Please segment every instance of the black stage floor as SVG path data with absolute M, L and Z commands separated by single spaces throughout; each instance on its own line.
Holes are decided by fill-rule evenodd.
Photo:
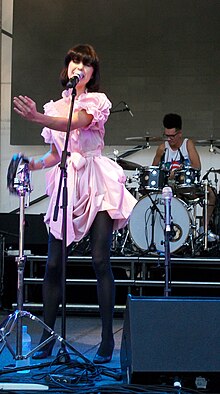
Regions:
M 1 311 L 1 317 L 2 327 L 1 332 L 0 375 L 0 391 L 11 393 L 35 393 L 39 391 L 43 392 L 64 393 L 68 392 L 75 393 L 133 393 L 164 394 L 169 393 L 184 394 L 207 393 L 211 392 L 220 393 L 220 386 L 215 382 L 216 386 L 214 391 L 212 381 L 212 389 L 198 389 L 195 385 L 195 376 L 190 379 L 181 382 L 182 388 L 173 385 L 175 380 L 171 374 L 166 383 L 163 378 L 154 382 L 152 373 L 152 384 L 149 380 L 149 376 L 143 374 L 139 383 L 138 376 L 134 382 L 128 382 L 122 375 L 120 356 L 123 331 L 124 316 L 116 316 L 114 320 L 114 328 L 115 348 L 111 362 L 107 364 L 99 366 L 95 366 L 92 361 L 98 347 L 100 339 L 100 320 L 98 316 L 81 314 L 81 315 L 68 314 L 65 321 L 66 327 L 65 331 L 66 347 L 68 354 L 67 358 L 62 355 L 63 346 L 62 345 L 62 318 L 58 316 L 55 333 L 61 336 L 61 341 L 57 339 L 55 345 L 52 356 L 42 361 L 31 360 L 31 368 L 29 373 L 19 373 L 15 368 L 14 359 L 5 341 L 5 337 L 16 353 L 16 325 L 9 336 L 4 336 L 4 329 L 5 325 L 4 320 L 8 318 L 6 311 Z M 28 318 L 23 318 L 23 324 L 27 325 L 32 339 L 32 349 L 37 345 L 40 335 L 42 327 L 38 319 L 41 321 L 41 315 L 33 315 L 38 318 L 34 321 L 28 313 Z M 148 351 L 148 347 L 143 339 L 142 345 L 143 359 Z M 197 378 L 203 380 L 202 376 L 198 375 Z M 183 384 L 189 382 L 188 387 Z
M 17 269 L 14 255 L 5 257 L 3 288 L 3 302 L 0 311 L 0 391 L 15 393 L 43 392 L 64 393 L 133 393 L 164 394 L 171 393 L 180 394 L 211 393 L 220 394 L 220 363 L 219 359 L 220 321 L 220 274 L 219 243 L 212 254 L 212 250 L 200 256 L 189 256 L 186 250 L 183 254 L 172 256 L 171 260 L 172 282 L 172 294 L 178 301 L 178 310 L 168 309 L 168 313 L 161 322 L 161 314 L 164 308 L 156 313 L 153 305 L 141 307 L 141 300 L 159 298 L 163 301 L 165 280 L 164 271 L 164 256 L 145 255 L 115 256 L 111 258 L 116 280 L 116 305 L 114 325 L 115 348 L 111 362 L 97 367 L 91 362 L 99 346 L 101 325 L 95 302 L 96 281 L 91 271 L 91 257 L 82 255 L 69 257 L 67 276 L 67 306 L 65 335 L 68 357 L 59 357 L 63 342 L 62 317 L 58 317 L 55 331 L 57 338 L 52 356 L 42 362 L 34 360 L 30 357 L 31 368 L 29 373 L 18 373 L 14 365 L 15 361 L 9 349 L 12 345 L 16 355 L 16 324 L 9 336 L 5 330 L 5 320 L 16 308 Z M 42 330 L 42 317 L 41 288 L 46 256 L 30 255 L 27 259 L 24 281 L 24 307 L 28 317 L 23 319 L 23 324 L 27 326 L 32 339 L 32 349 L 37 346 Z M 126 323 L 126 301 L 128 293 L 137 298 L 139 305 L 131 314 L 131 320 Z M 153 372 L 149 367 L 155 347 L 157 351 L 158 365 L 162 365 L 161 370 Z M 197 299 L 208 300 L 207 304 L 198 302 L 198 306 L 192 302 L 192 311 L 185 307 L 185 300 Z M 193 370 L 194 357 L 198 361 L 199 357 L 204 368 L 199 372 Z M 184 358 L 184 370 L 176 375 L 175 364 Z M 210 369 L 203 348 L 209 347 L 208 352 L 212 365 Z M 123 339 L 127 334 L 132 343 L 125 347 Z M 186 350 L 181 339 L 182 332 L 187 343 Z M 193 348 L 199 336 L 202 341 Z M 173 370 L 167 369 L 167 364 L 172 364 Z M 158 350 L 158 342 L 162 348 Z M 92 304 L 87 304 L 89 298 Z M 77 304 L 73 304 L 79 297 Z M 150 327 L 150 336 L 147 335 Z

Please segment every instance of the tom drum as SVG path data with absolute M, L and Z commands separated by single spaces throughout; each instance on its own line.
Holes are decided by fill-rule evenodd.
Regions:
M 181 193 L 191 193 L 191 192 L 196 190 L 196 188 L 200 187 L 200 170 L 196 169 L 193 168 L 188 166 L 183 169 L 175 171 L 175 188 Z
M 143 167 L 143 168 L 139 170 L 140 186 L 141 190 L 151 192 L 158 191 L 162 190 L 165 184 L 167 177 L 167 176 L 166 172 L 161 169 L 157 166 L 149 166 L 147 167 Z

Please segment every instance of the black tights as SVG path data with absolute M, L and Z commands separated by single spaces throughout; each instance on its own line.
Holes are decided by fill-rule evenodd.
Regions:
M 97 279 L 97 293 L 102 323 L 102 342 L 98 352 L 102 356 L 110 355 L 113 349 L 114 344 L 113 339 L 113 330 L 112 325 L 115 297 L 115 284 L 110 262 L 110 250 L 112 241 L 113 221 L 105 210 L 98 213 L 92 225 L 90 232 L 92 263 Z M 62 301 L 62 241 L 58 240 L 50 233 L 48 245 L 48 256 L 43 286 L 44 321 L 50 328 L 54 329 L 56 318 L 58 311 L 59 305 Z M 47 337 L 48 333 L 44 331 L 41 341 Z M 71 245 L 67 249 L 67 255 L 71 251 Z

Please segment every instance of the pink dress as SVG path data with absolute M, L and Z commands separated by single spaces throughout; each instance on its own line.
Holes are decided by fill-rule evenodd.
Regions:
M 107 211 L 112 219 L 114 219 L 114 230 L 122 228 L 126 225 L 128 221 L 133 208 L 137 201 L 125 187 L 126 177 L 122 168 L 114 161 L 102 155 L 102 151 L 104 147 L 104 138 L 105 132 L 104 125 L 107 120 L 110 113 L 111 104 L 104 93 L 83 93 L 74 101 L 74 111 L 85 109 L 87 113 L 93 115 L 93 119 L 90 125 L 85 128 L 76 129 L 70 132 L 68 147 L 68 151 L 70 155 L 67 160 L 67 181 L 68 195 L 67 218 L 67 245 L 74 241 L 77 242 L 87 235 L 98 211 Z M 60 178 L 60 167 L 57 165 L 46 173 L 46 192 L 51 197 L 45 218 L 45 222 L 49 225 L 51 233 L 58 239 L 62 239 L 62 222 L 63 210 L 59 207 L 58 220 L 53 222 L 54 209 L 56 202 L 58 186 Z M 71 99 L 71 90 L 62 92 L 62 99 L 55 102 L 51 101 L 44 106 L 45 115 L 53 116 L 64 116 L 68 118 Z M 42 135 L 46 143 L 53 143 L 61 157 L 66 136 L 66 133 L 53 130 L 45 127 L 42 131 Z M 60 205 L 62 205 L 62 194 L 61 192 Z

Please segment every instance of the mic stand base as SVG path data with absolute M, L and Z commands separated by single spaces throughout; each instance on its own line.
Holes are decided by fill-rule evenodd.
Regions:
M 56 359 L 59 364 L 66 364 L 70 363 L 71 359 L 71 358 L 67 350 L 66 351 L 66 347 L 62 345 L 57 354 Z

